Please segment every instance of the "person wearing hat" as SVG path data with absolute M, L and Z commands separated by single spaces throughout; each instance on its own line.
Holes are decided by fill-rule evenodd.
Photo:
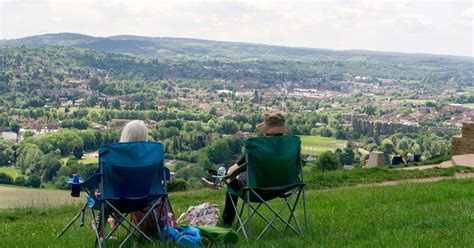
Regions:
M 264 135 L 269 136 L 275 136 L 284 135 L 289 133 L 289 129 L 286 125 L 285 118 L 284 114 L 280 112 L 273 112 L 269 113 L 264 113 L 264 121 L 256 126 L 257 131 Z M 225 206 L 223 215 L 222 220 L 224 226 L 228 226 L 232 225 L 236 214 L 232 204 L 232 200 L 236 205 L 239 198 L 235 195 L 226 194 Z M 246 172 L 243 172 L 234 179 L 225 182 L 232 190 L 237 191 L 244 187 L 247 183 L 247 176 Z M 231 174 L 242 165 L 246 163 L 244 154 L 241 154 L 237 159 L 235 163 L 228 167 L 226 171 L 226 175 Z M 207 186 L 212 189 L 217 189 L 217 187 L 215 186 L 212 178 L 202 178 L 202 182 Z M 210 170 L 209 173 L 215 175 L 217 174 L 215 170 Z

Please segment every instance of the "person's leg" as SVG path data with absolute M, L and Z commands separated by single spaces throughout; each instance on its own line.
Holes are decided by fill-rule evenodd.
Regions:
M 236 212 L 232 204 L 232 200 L 236 207 L 237 206 L 238 198 L 238 196 L 234 195 L 226 194 L 225 204 L 224 209 L 222 220 L 223 221 L 223 225 L 228 226 L 232 225 L 233 222 L 235 218 Z
M 227 226 L 233 225 L 232 224 L 235 218 L 236 212 L 233 205 L 232 204 L 232 200 L 235 205 L 237 208 L 238 196 L 229 194 L 226 194 L 225 204 L 224 209 L 224 211 L 222 219 L 224 225 Z M 227 184 L 228 187 L 235 191 L 238 191 L 243 188 L 246 184 L 246 178 L 244 175 L 240 175 L 235 179 L 233 180 L 228 183 Z

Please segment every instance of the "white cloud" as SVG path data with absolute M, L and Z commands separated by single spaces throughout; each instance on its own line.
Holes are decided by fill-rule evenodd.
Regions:
M 338 49 L 362 49 L 468 55 L 473 55 L 472 46 L 473 38 L 472 1 L 438 1 L 434 3 L 422 0 L 414 1 L 341 0 L 337 1 L 274 1 L 270 0 L 248 1 L 229 1 L 223 0 L 193 1 L 109 0 L 96 1 L 90 0 L 54 0 L 48 1 L 26 0 L 0 2 L 0 38 L 13 38 L 44 33 L 59 32 L 76 32 L 100 36 L 127 34 L 154 36 L 171 36 L 240 41 L 297 46 L 305 46 Z

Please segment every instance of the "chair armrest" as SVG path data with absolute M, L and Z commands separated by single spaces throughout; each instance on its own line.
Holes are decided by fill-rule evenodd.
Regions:
M 241 165 L 230 174 L 222 176 L 218 176 L 214 175 L 211 177 L 216 178 L 221 178 L 226 180 L 229 179 L 235 179 L 238 175 L 247 170 L 247 163 L 245 163 Z
M 168 167 L 164 166 L 163 168 L 164 178 L 165 181 L 169 181 L 171 177 L 171 173 Z

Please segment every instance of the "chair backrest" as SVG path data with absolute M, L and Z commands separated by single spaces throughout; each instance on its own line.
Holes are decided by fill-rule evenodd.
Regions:
M 165 186 L 164 163 L 164 149 L 163 144 L 156 142 L 122 142 L 120 143 L 115 143 L 102 146 L 99 150 L 99 162 L 103 175 L 103 186 L 101 198 L 106 199 L 122 199 L 120 198 L 137 199 L 159 195 L 166 194 Z
M 300 155 L 301 143 L 299 136 L 287 135 L 281 136 L 267 136 L 251 138 L 245 141 L 245 151 L 247 158 L 247 174 L 248 172 L 247 186 L 251 188 L 268 189 L 282 189 L 289 186 L 303 182 L 300 177 L 301 163 Z

